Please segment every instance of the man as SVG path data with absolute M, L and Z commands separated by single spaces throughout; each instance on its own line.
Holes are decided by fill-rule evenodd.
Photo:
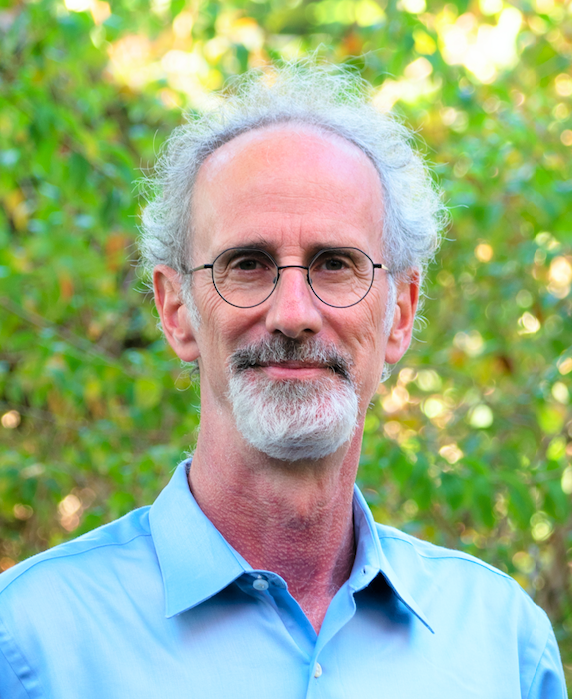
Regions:
M 183 362 L 198 362 L 201 386 L 201 428 L 194 457 L 181 464 L 155 504 L 24 563 L 3 575 L 0 596 L 0 696 L 67 698 L 192 697 L 414 697 L 553 698 L 566 696 L 558 651 L 548 619 L 510 577 L 464 554 L 445 550 L 375 523 L 355 484 L 365 413 L 387 363 L 395 364 L 409 346 L 425 266 L 437 243 L 442 208 L 419 157 L 412 152 L 404 128 L 372 110 L 353 78 L 320 68 L 294 66 L 280 70 L 268 79 L 249 76 L 225 106 L 185 126 L 174 137 L 159 166 L 159 188 L 144 215 L 143 256 L 153 271 L 155 297 L 165 337 Z

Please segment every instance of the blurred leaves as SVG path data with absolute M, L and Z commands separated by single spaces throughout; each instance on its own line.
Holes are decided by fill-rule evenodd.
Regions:
M 357 0 L 221 0 L 204 3 L 175 0 L 33 0 L 11 4 L 0 4 L 0 408 L 3 448 L 0 457 L 0 568 L 152 501 L 189 444 L 198 425 L 198 394 L 159 337 L 156 315 L 134 271 L 138 202 L 133 183 L 154 161 L 159 147 L 187 109 L 200 110 L 216 99 L 212 93 L 234 74 L 280 57 L 291 58 L 309 53 L 353 66 L 375 87 L 374 100 L 381 109 L 392 108 L 418 131 L 420 146 L 434 166 L 452 213 L 452 225 L 427 287 L 426 326 L 388 383 L 381 385 L 367 418 L 360 482 L 378 518 L 436 542 L 472 552 L 510 573 L 546 608 L 556 626 L 566 665 L 572 667 L 572 506 L 572 414 L 570 408 L 572 365 L 572 2 L 556 0 Z

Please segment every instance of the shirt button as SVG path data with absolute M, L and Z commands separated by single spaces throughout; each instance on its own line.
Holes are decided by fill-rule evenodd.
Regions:
M 322 668 L 320 664 L 318 663 L 316 663 L 314 672 L 314 676 L 315 678 L 319 678 L 322 674 Z
M 268 589 L 269 585 L 268 581 L 264 578 L 261 576 L 254 580 L 253 584 L 253 588 L 259 591 L 264 591 Z

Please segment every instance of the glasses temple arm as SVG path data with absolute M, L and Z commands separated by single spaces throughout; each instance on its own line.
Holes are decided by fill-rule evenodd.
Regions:
M 379 263 L 373 263 L 374 270 L 375 269 L 381 269 L 391 273 L 391 271 L 386 265 Z
M 183 270 L 182 274 L 191 274 L 194 272 L 204 269 L 213 269 L 213 264 L 205 264 L 196 267 L 190 270 Z

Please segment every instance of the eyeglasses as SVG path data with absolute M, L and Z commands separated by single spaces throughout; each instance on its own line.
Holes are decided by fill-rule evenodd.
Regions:
M 348 308 L 358 303 L 365 298 L 373 283 L 375 268 L 391 272 L 386 265 L 374 263 L 366 253 L 354 247 L 323 249 L 313 257 L 308 266 L 296 265 L 279 266 L 271 255 L 262 250 L 249 248 L 230 248 L 218 255 L 212 264 L 201 265 L 184 273 L 189 274 L 205 269 L 211 269 L 213 283 L 216 290 L 223 300 L 237 308 L 251 308 L 261 304 L 268 299 L 276 287 L 283 269 L 294 268 L 306 270 L 307 281 L 314 294 L 325 304 L 337 308 Z

